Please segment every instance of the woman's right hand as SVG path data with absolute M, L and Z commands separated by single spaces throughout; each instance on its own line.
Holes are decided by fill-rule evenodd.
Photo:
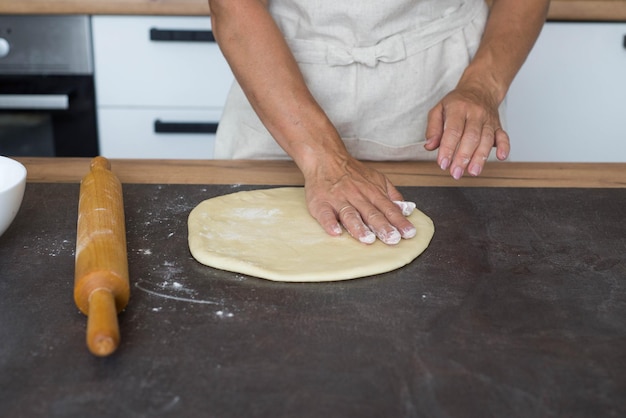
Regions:
M 403 197 L 391 183 L 386 176 L 363 163 L 349 156 L 342 158 L 335 156 L 329 156 L 313 170 L 303 170 L 305 177 L 305 189 L 308 208 L 311 215 L 315 218 L 328 234 L 335 236 L 342 234 L 342 225 L 352 237 L 365 244 L 372 244 L 377 238 L 386 244 L 395 245 L 402 239 L 410 239 L 416 235 L 416 229 L 405 217 L 415 207 L 410 205 L 406 212 L 407 204 L 403 202 Z

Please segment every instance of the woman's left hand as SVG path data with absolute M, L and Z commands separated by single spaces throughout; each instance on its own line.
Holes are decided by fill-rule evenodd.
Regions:
M 502 129 L 498 111 L 499 103 L 478 86 L 459 86 L 448 94 L 429 112 L 425 148 L 429 150 L 439 149 L 437 161 L 439 166 L 444 170 L 448 170 L 454 179 L 460 179 L 466 171 L 473 176 L 479 176 L 494 146 L 496 147 L 496 155 L 499 160 L 505 160 L 508 156 L 510 149 L 509 135 Z
M 461 178 L 466 171 L 471 175 L 476 176 L 480 174 L 493 147 L 496 146 L 496 155 L 499 160 L 507 159 L 510 151 L 510 144 L 508 135 L 502 128 L 498 110 L 515 76 L 521 67 L 539 34 L 547 15 L 549 0 L 492 0 L 489 15 L 479 47 L 454 90 L 449 93 L 429 112 L 426 133 L 426 150 L 439 149 L 437 161 L 441 169 L 448 170 L 455 179 Z

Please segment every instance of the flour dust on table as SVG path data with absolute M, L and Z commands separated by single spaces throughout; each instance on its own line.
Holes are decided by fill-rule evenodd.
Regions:
M 194 258 L 201 263 L 211 267 L 276 281 L 293 282 L 317 282 L 353 279 L 383 273 L 402 267 L 417 258 L 428 246 L 434 233 L 433 221 L 419 210 L 414 210 L 408 217 L 418 231 L 414 238 L 402 240 L 399 244 L 390 246 L 378 241 L 370 245 L 362 244 L 345 233 L 337 237 L 329 236 L 308 212 L 303 187 L 284 187 L 265 190 L 243 191 L 206 200 L 191 211 L 188 221 L 190 251 Z

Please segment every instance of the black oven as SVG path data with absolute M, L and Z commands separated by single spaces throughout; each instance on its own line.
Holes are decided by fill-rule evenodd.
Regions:
M 35 156 L 90 157 L 98 155 L 98 141 L 90 21 L 88 16 L 6 16 L 0 16 L 0 155 L 13 156 Z

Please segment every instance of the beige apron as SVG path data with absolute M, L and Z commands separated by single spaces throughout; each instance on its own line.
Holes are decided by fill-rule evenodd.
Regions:
M 453 89 L 476 51 L 487 18 L 488 8 L 483 0 L 270 0 L 269 10 L 283 33 L 300 67 L 309 88 L 340 134 L 352 156 L 364 160 L 415 160 L 436 159 L 436 152 L 423 149 L 428 112 L 442 97 Z M 289 158 L 273 139 L 253 110 L 238 84 L 234 83 L 229 94 L 216 138 L 215 159 L 282 159 Z

